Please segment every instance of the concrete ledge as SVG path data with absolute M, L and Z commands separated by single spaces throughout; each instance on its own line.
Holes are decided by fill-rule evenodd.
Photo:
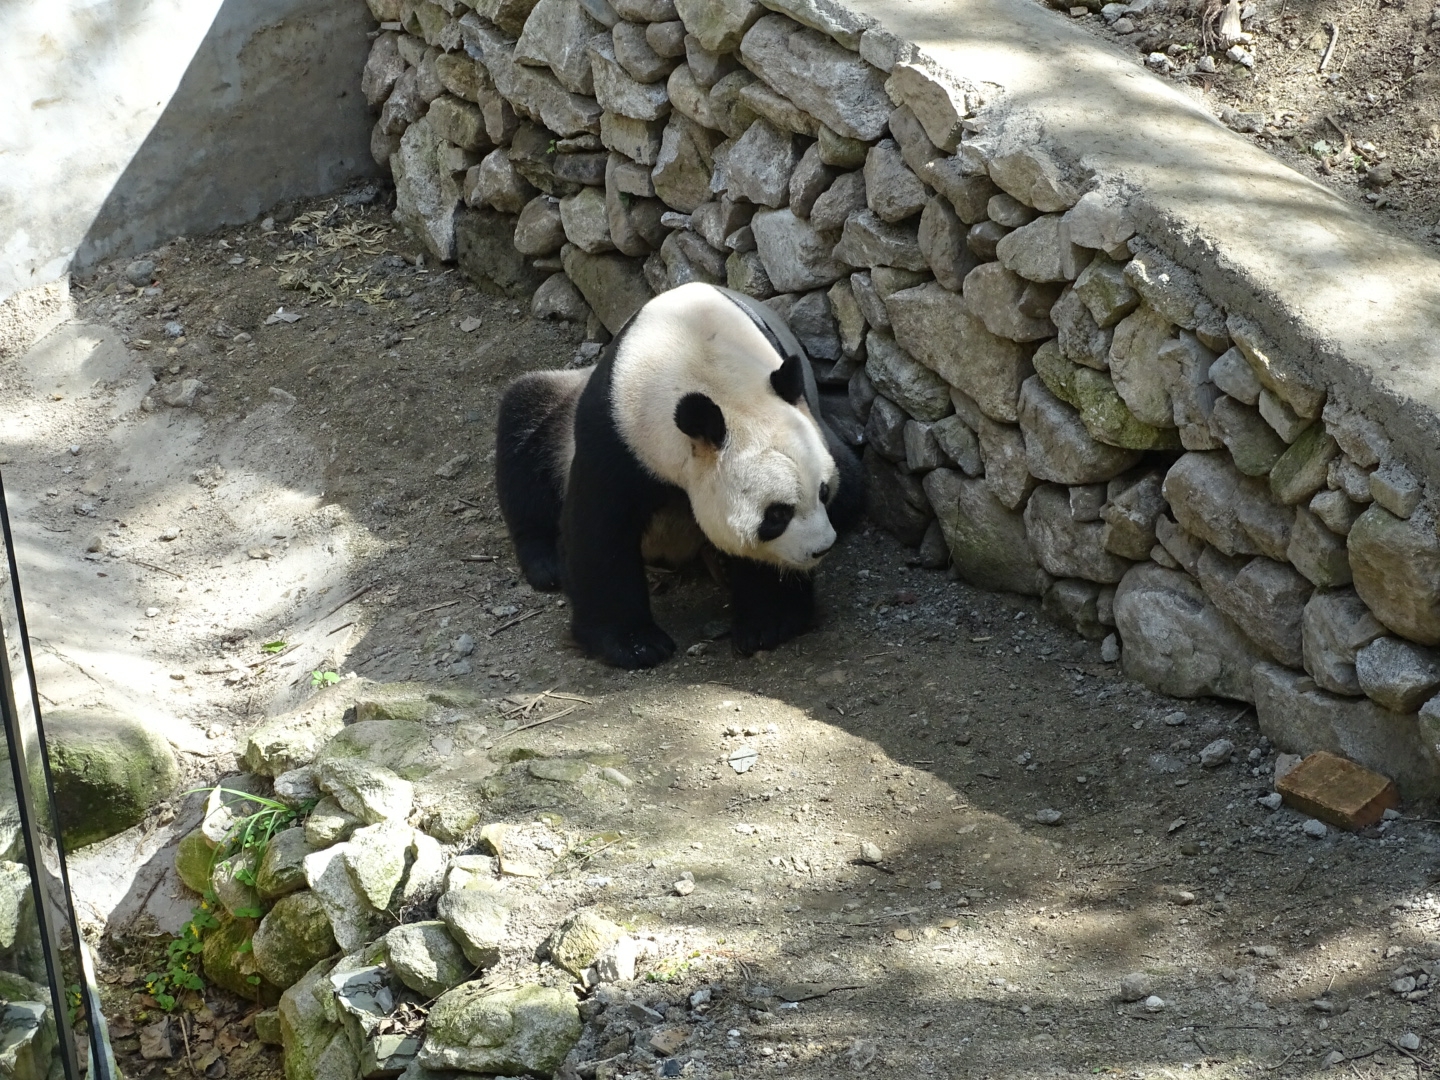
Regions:
M 1227 130 L 1181 90 L 1148 72 L 1127 56 L 1029 0 L 860 0 L 849 5 L 979 90 L 986 103 L 978 115 L 997 154 L 1040 140 L 1079 188 L 1091 179 L 1124 197 L 1139 233 L 1196 274 L 1212 299 L 1250 317 L 1277 346 L 1277 364 L 1382 423 L 1400 455 L 1428 476 L 1440 473 L 1440 259 Z

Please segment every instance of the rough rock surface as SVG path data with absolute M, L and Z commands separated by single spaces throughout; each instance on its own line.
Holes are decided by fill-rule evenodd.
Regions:
M 1197 583 L 1189 575 L 1150 564 L 1139 564 L 1129 570 L 1117 589 L 1114 604 L 1116 626 L 1124 646 L 1123 660 L 1126 673 L 1156 691 L 1179 697 L 1218 696 L 1253 702 L 1251 669 L 1265 657 L 1207 598 Z
M 1049 585 L 1048 577 L 1035 559 L 1026 540 L 1024 519 L 1021 513 L 1000 503 L 983 480 L 966 478 L 963 474 L 947 469 L 935 469 L 926 475 L 923 484 L 940 524 L 957 573 L 972 584 L 1034 596 L 1042 596 Z

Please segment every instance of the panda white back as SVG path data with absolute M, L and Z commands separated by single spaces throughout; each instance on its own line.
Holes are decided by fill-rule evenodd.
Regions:
M 814 410 L 814 382 L 802 349 L 782 321 L 746 296 L 694 282 L 662 294 L 643 308 L 616 346 L 612 376 L 612 411 L 617 432 L 648 473 L 687 492 L 695 519 L 711 543 L 728 554 L 800 571 L 811 570 L 836 541 L 826 504 L 839 483 L 839 473 Z M 710 419 L 705 437 L 689 434 L 680 427 L 680 413 L 694 404 Z M 779 393 L 773 380 L 788 361 L 800 381 L 791 401 Z

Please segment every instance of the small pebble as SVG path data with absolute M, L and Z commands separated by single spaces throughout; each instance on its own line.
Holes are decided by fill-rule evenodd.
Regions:
M 160 613 L 160 609 L 157 607 L 149 607 L 145 609 L 144 614 L 146 618 L 152 618 L 157 617 Z
M 179 532 L 178 528 L 171 526 L 162 531 L 159 538 L 163 541 L 172 541 L 178 538 Z
M 879 864 L 882 860 L 882 853 L 878 846 L 872 842 L 865 841 L 860 845 L 860 861 L 869 864 Z
M 1257 803 L 1269 810 L 1274 811 L 1279 810 L 1283 801 L 1281 794 L 1277 792 L 1273 792 L 1257 799 Z
M 1038 823 L 1044 825 L 1055 826 L 1061 824 L 1063 819 L 1063 814 L 1058 810 L 1046 808 L 1036 812 L 1033 819 Z
M 1402 815 L 1396 810 L 1392 808 L 1388 808 L 1382 813 L 1383 820 L 1390 821 L 1399 820 Z
M 1166 1004 L 1163 999 L 1155 995 L 1151 995 L 1144 1000 L 1144 1007 L 1147 1012 L 1155 1013 L 1163 1010 Z
M 1222 738 L 1211 742 L 1200 751 L 1200 763 L 1203 768 L 1212 769 L 1228 763 L 1234 751 L 1234 744 L 1230 740 Z
M 1123 17 L 1113 22 L 1112 27 L 1116 33 L 1123 34 L 1129 34 L 1135 32 L 1136 28 L 1136 24 L 1128 18 Z
M 1344 1061 L 1344 1056 L 1339 1050 L 1331 1050 L 1321 1062 L 1321 1069 L 1330 1069 Z
M 156 266 L 153 261 L 146 259 L 132 261 L 128 264 L 124 272 L 127 281 L 137 288 L 142 288 L 151 284 L 154 277 Z
M 682 878 L 673 883 L 673 889 L 676 895 L 683 897 L 691 895 L 695 889 L 695 884 L 693 880 Z
M 1152 982 L 1150 976 L 1143 972 L 1132 972 L 1121 979 L 1119 986 L 1119 993 L 1122 1001 L 1130 1002 L 1142 1000 L 1151 994 Z
M 1183 711 L 1173 711 L 1162 717 L 1163 723 L 1168 726 L 1181 726 L 1187 721 L 1187 714 Z
M 1394 993 L 1401 994 L 1409 993 L 1415 990 L 1417 985 L 1417 980 L 1412 976 L 1404 976 L 1392 982 L 1390 988 Z
M 461 634 L 453 643 L 452 648 L 455 653 L 460 656 L 468 656 L 474 653 L 475 647 L 475 643 L 471 635 L 467 634 Z
M 1103 662 L 1110 663 L 1117 662 L 1120 658 L 1121 652 L 1119 640 L 1115 634 L 1110 634 L 1104 640 L 1101 647 L 1101 658 Z
M 1396 1044 L 1403 1049 L 1411 1052 L 1419 1050 L 1421 1046 L 1421 1039 L 1415 1032 L 1406 1032 L 1399 1037 Z
M 1326 824 L 1316 819 L 1309 819 L 1302 825 L 1302 830 L 1305 835 L 1317 839 L 1324 838 L 1328 833 L 1328 828 Z

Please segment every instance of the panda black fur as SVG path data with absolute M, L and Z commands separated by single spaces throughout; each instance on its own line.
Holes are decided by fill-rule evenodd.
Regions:
M 654 666 L 673 655 L 675 644 L 652 620 L 644 567 L 648 563 L 678 564 L 695 555 L 706 541 L 722 554 L 732 594 L 733 645 L 743 655 L 774 647 L 809 628 L 814 612 L 812 571 L 841 532 L 863 513 L 863 482 L 856 457 L 821 420 L 813 375 L 801 346 L 777 314 L 747 296 L 695 282 L 665 293 L 646 304 L 622 329 L 591 370 L 533 372 L 514 381 L 502 398 L 497 435 L 497 494 L 526 580 L 538 590 L 564 589 L 570 601 L 573 636 L 586 651 L 612 665 L 629 669 Z

